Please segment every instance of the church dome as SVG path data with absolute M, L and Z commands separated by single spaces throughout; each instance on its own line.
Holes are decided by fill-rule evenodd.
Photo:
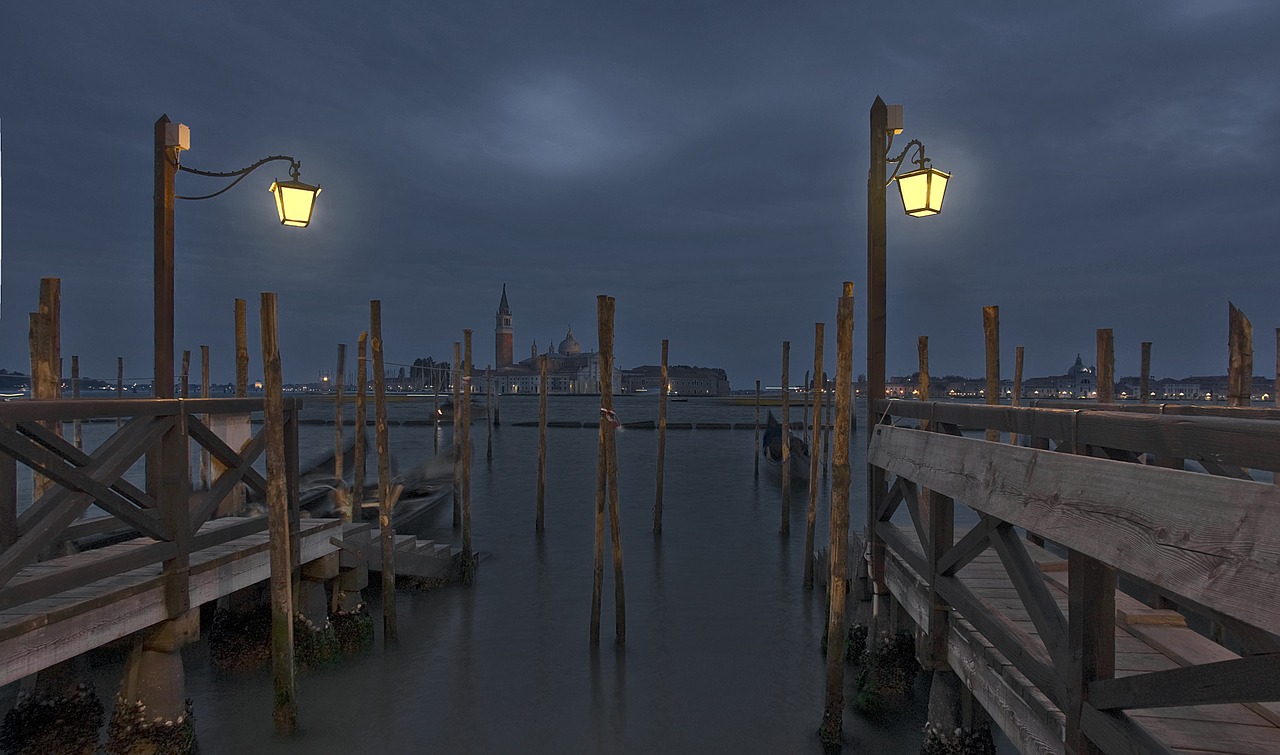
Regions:
M 566 338 L 559 343 L 558 349 L 558 353 L 565 356 L 571 356 L 580 354 L 581 350 L 581 346 L 574 337 L 570 326 Z

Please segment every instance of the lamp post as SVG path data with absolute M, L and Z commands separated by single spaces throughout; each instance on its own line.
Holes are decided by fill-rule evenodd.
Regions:
M 265 158 L 244 169 L 230 172 L 211 172 L 180 165 L 180 152 L 190 149 L 189 128 L 182 124 L 173 123 L 163 114 L 155 123 L 154 244 L 154 334 L 155 372 L 153 393 L 156 398 L 173 398 L 174 330 L 174 199 L 200 200 L 213 198 L 232 188 L 250 173 L 268 162 L 287 160 L 290 164 L 290 181 L 274 181 L 270 188 L 275 198 L 279 218 L 282 225 L 293 227 L 306 227 L 309 223 L 315 200 L 321 189 L 299 181 L 300 162 L 289 156 L 277 155 Z M 204 196 L 175 196 L 175 178 L 178 170 L 203 176 L 236 179 L 220 190 Z
M 870 167 L 868 181 L 867 388 L 866 443 L 870 444 L 878 418 L 874 405 L 885 398 L 886 304 L 886 192 L 889 183 L 898 182 L 905 213 L 917 218 L 941 212 L 943 195 L 951 175 L 930 167 L 921 142 L 913 140 L 895 157 L 889 157 L 893 136 L 903 132 L 902 105 L 887 105 L 877 96 L 870 110 Z M 883 585 L 883 546 L 875 535 L 876 511 L 886 492 L 885 471 L 868 463 L 867 476 L 868 483 L 866 536 L 871 546 L 872 573 L 878 592 Z M 899 173 L 912 147 L 918 148 L 914 162 L 919 169 L 903 174 Z M 896 163 L 894 174 L 886 179 L 888 163 Z
M 291 165 L 289 181 L 276 181 L 271 185 L 282 225 L 306 228 L 319 188 L 298 181 L 299 162 L 282 154 L 265 158 L 246 168 L 228 173 L 201 171 L 180 165 L 180 153 L 190 148 L 189 128 L 162 115 L 154 125 L 154 333 L 155 367 L 153 395 L 160 400 L 174 398 L 174 199 L 203 200 L 221 195 L 268 161 L 287 160 Z M 181 422 L 173 424 L 162 436 L 157 448 L 147 452 L 147 492 L 157 500 L 169 503 L 160 507 L 174 538 L 174 555 L 164 561 L 166 613 L 173 620 L 191 612 L 188 575 L 192 534 L 186 502 L 190 500 L 189 450 Z M 287 529 L 284 549 L 271 549 L 272 575 L 273 637 L 288 637 L 282 644 L 273 640 L 273 658 L 287 658 L 287 663 L 275 662 L 275 716 L 277 732 L 292 732 L 296 720 L 292 660 L 292 633 L 277 628 L 291 626 L 291 616 L 281 621 L 273 607 L 290 604 Z M 176 196 L 174 185 L 178 170 L 205 176 L 235 179 L 221 189 L 205 196 Z M 273 485 L 268 495 L 270 532 L 279 532 L 287 503 L 283 502 L 283 486 Z M 268 459 L 283 457 L 283 427 L 269 410 L 267 419 Z M 269 311 L 274 323 L 274 308 Z

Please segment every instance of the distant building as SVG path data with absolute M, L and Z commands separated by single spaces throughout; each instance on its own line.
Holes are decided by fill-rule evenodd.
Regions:
M 1029 378 L 1022 383 L 1021 396 L 1027 398 L 1097 398 L 1096 366 L 1090 367 L 1083 364 L 1081 357 L 1078 353 L 1074 364 L 1062 375 Z
M 511 313 L 508 303 L 505 284 L 504 282 L 499 307 L 496 313 L 495 340 L 495 354 L 494 365 L 498 368 L 510 367 L 513 363 L 514 357 L 513 345 L 514 339 L 514 332 Z
M 718 368 L 696 367 L 684 365 L 668 366 L 668 379 L 670 395 L 689 396 L 727 396 L 731 394 L 730 385 L 724 370 Z M 624 372 L 624 381 L 627 393 L 660 392 L 662 384 L 660 365 L 644 365 Z

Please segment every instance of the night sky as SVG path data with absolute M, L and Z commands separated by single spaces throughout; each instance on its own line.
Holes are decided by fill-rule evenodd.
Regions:
M 813 322 L 827 322 L 829 356 L 841 280 L 856 285 L 855 372 L 864 372 L 868 110 L 876 95 L 905 107 L 905 131 L 895 144 L 919 138 L 937 167 L 954 175 L 941 216 L 909 219 L 889 195 L 889 373 L 914 371 L 916 335 L 929 334 L 933 373 L 982 374 L 982 305 L 1001 305 L 1004 376 L 1012 377 L 1014 345 L 1026 345 L 1026 376 L 1063 373 L 1079 352 L 1092 364 L 1096 327 L 1114 328 L 1118 375 L 1137 374 L 1140 341 L 1152 340 L 1154 375 L 1225 374 L 1228 300 L 1253 319 L 1256 375 L 1274 369 L 1280 200 L 1280 3 L 1221 0 L 1056 3 L 462 2 L 82 2 L 5 3 L 0 11 L 0 133 L 3 139 L 3 310 L 0 319 L 0 367 L 27 371 L 27 313 L 35 308 L 40 276 L 62 277 L 63 358 L 79 354 L 84 374 L 115 378 L 115 356 L 124 355 L 127 376 L 147 380 L 152 368 L 152 124 L 163 113 L 192 129 L 184 165 L 225 172 L 281 152 L 302 159 L 302 180 L 323 185 L 313 224 L 305 231 L 280 227 L 266 187 L 287 168 L 270 164 L 217 200 L 177 204 L 177 351 L 211 345 L 215 383 L 233 378 L 233 298 L 249 298 L 251 375 L 258 377 L 257 294 L 278 291 L 285 380 L 308 381 L 334 366 L 336 347 L 368 327 L 368 301 L 382 299 L 388 363 L 449 356 L 464 327 L 474 328 L 477 365 L 492 361 L 494 314 L 505 281 L 514 316 L 517 359 L 573 330 L 586 349 L 596 346 L 596 294 L 615 295 L 619 366 L 658 363 L 661 338 L 671 339 L 671 362 L 724 367 L 736 389 L 778 382 L 781 341 L 791 339 L 793 377 L 812 364 Z M 223 182 L 182 174 L 178 194 L 208 194 Z

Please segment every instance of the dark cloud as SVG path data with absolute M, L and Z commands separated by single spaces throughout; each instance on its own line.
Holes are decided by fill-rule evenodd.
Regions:
M 847 3 L 534 3 L 380 4 L 231 2 L 212 5 L 53 3 L 0 10 L 0 111 L 4 141 L 4 293 L 0 362 L 12 369 L 26 364 L 26 320 L 42 274 L 63 277 L 65 352 L 80 354 L 86 371 L 110 374 L 119 353 L 139 378 L 150 373 L 151 125 L 162 111 L 193 129 L 188 165 L 226 171 L 282 151 L 303 159 L 303 177 L 325 186 L 313 228 L 298 233 L 275 225 L 266 189 L 273 167 L 214 201 L 178 205 L 178 350 L 212 344 L 215 380 L 230 379 L 232 299 L 279 291 L 286 378 L 301 381 L 330 366 L 337 341 L 355 342 L 371 298 L 382 298 L 390 361 L 446 355 L 464 327 L 474 328 L 482 356 L 503 281 L 515 312 L 518 353 L 561 337 L 569 324 L 587 347 L 594 345 L 595 294 L 618 298 L 618 358 L 623 365 L 654 361 L 664 336 L 676 361 L 724 366 L 737 387 L 776 380 L 781 340 L 790 338 L 801 370 L 816 321 L 832 322 L 841 280 L 853 280 L 864 302 L 867 110 L 876 95 L 905 105 L 906 139 L 921 138 L 938 166 L 956 174 L 942 216 L 914 221 L 889 208 L 889 369 L 914 370 L 915 335 L 930 334 L 934 371 L 981 371 L 981 305 L 1000 304 L 1007 365 L 1016 343 L 1027 346 L 1027 374 L 1057 372 L 1093 348 L 1095 327 L 1114 327 L 1121 374 L 1136 372 L 1139 340 L 1155 341 L 1153 367 L 1160 376 L 1225 371 L 1226 302 L 1233 299 L 1254 321 L 1260 374 L 1274 355 L 1264 334 L 1280 319 L 1272 284 L 1279 229 L 1273 168 L 1280 157 L 1280 57 L 1271 38 L 1280 10 L 1265 2 L 1090 3 L 1052 7 L 942 2 L 878 9 Z M 854 371 L 861 371 L 864 316 L 858 316 Z M 207 183 L 184 174 L 181 187 L 198 194 Z

